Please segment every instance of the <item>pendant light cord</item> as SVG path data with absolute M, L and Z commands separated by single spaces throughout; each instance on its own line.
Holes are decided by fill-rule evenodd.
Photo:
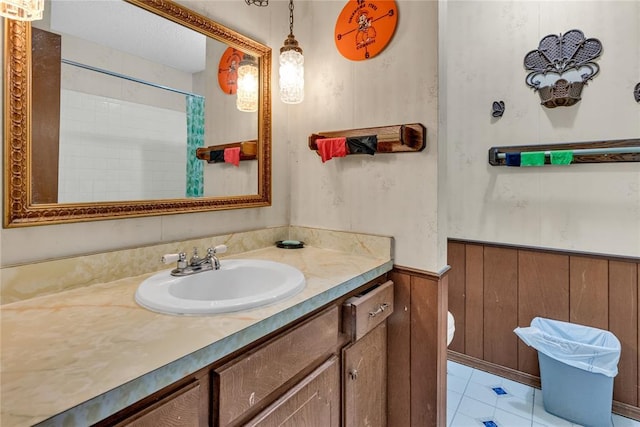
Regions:
M 293 14 L 294 9 L 293 0 L 290 0 L 289 3 L 290 19 L 289 17 L 290 31 L 290 35 L 293 36 L 293 25 L 294 21 Z

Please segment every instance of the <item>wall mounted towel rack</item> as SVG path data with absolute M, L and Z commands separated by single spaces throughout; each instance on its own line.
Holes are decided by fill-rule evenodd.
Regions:
M 197 148 L 196 153 L 196 157 L 209 163 L 217 163 L 224 162 L 224 150 L 228 148 L 233 148 L 240 147 L 240 161 L 247 160 L 255 160 L 257 155 L 257 140 L 245 141 Z
M 355 129 L 336 131 L 331 131 L 315 133 L 309 136 L 308 141 L 309 149 L 318 151 L 317 140 L 321 139 L 346 137 L 344 138 L 362 137 L 375 135 L 377 138 L 377 148 L 374 153 L 389 153 L 412 152 L 422 151 L 426 146 L 426 128 L 421 123 L 407 124 Z
M 490 147 L 488 154 L 488 161 L 491 166 L 509 166 L 507 163 L 507 154 L 515 154 L 533 152 L 544 152 L 545 158 L 544 164 L 551 164 L 550 158 L 552 152 L 568 150 L 572 152 L 573 156 L 571 163 L 600 163 L 623 162 L 640 162 L 640 139 L 626 139 L 622 140 L 613 140 L 571 143 L 566 143 L 539 145 L 507 146 L 497 147 Z

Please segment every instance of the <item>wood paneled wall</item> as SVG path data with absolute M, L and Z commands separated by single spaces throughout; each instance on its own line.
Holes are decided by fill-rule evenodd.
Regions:
M 456 240 L 450 240 L 448 246 L 448 262 L 451 267 L 448 286 L 449 311 L 455 316 L 456 332 L 449 349 L 454 357 L 482 367 L 490 366 L 511 378 L 539 386 L 539 371 L 536 351 L 520 341 L 513 331 L 517 326 L 528 326 L 534 317 L 545 317 L 609 330 L 620 340 L 622 347 L 618 373 L 614 381 L 614 411 L 640 420 L 640 308 L 640 259 L 549 250 Z
M 447 329 L 447 275 L 438 276 L 431 273 L 396 266 L 388 278 L 394 282 L 394 312 L 388 319 L 388 393 L 387 426 L 420 427 L 428 426 L 441 427 L 446 426 L 446 367 L 447 353 L 446 349 Z

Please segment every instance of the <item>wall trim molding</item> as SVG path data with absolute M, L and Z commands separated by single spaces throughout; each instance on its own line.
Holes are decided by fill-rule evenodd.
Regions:
M 506 367 L 463 354 L 449 349 L 447 352 L 449 360 L 487 372 L 524 384 L 540 389 L 541 385 L 540 378 L 529 374 Z
M 545 247 L 529 246 L 525 245 L 504 243 L 491 242 L 459 238 L 447 238 L 449 243 L 475 244 L 490 247 L 515 249 L 532 251 L 544 253 L 550 253 L 572 255 L 599 258 L 605 258 L 609 260 L 612 260 L 628 262 L 640 262 L 640 257 L 620 255 L 615 255 L 603 253 L 597 253 L 574 250 Z
M 401 266 L 394 264 L 392 269 L 400 273 L 408 274 L 414 276 L 432 280 L 440 280 L 448 274 L 451 269 L 449 265 L 446 266 L 437 273 L 429 271 L 417 269 L 411 267 Z

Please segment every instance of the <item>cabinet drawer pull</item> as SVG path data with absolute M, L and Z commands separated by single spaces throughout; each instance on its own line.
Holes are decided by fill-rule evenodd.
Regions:
M 357 369 L 351 369 L 349 372 L 349 376 L 351 379 L 352 380 L 356 380 L 358 375 L 358 373 Z
M 377 310 L 369 312 L 369 316 L 372 317 L 374 317 L 379 314 L 383 312 L 384 312 L 385 309 L 389 307 L 389 304 L 385 303 L 381 303 L 383 304 L 380 304 Z

